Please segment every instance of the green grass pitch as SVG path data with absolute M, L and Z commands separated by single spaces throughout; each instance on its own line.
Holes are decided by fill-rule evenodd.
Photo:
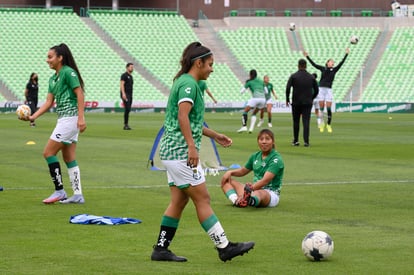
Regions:
M 232 207 L 219 189 L 220 177 L 207 176 L 207 183 L 211 197 L 211 203 L 224 228 L 229 239 L 233 241 L 255 241 L 257 246 L 249 253 L 225 263 L 219 260 L 213 245 L 198 223 L 193 205 L 190 202 L 183 215 L 175 238 L 170 248 L 178 255 L 186 256 L 189 261 L 185 263 L 151 262 L 150 255 L 158 233 L 161 216 L 169 201 L 169 193 L 164 172 L 149 171 L 147 161 L 154 138 L 163 121 L 163 113 L 132 113 L 130 119 L 131 131 L 122 131 L 122 113 L 86 113 L 88 128 L 80 137 L 77 153 L 86 204 L 82 205 L 44 205 L 41 201 L 53 191 L 46 163 L 42 156 L 43 148 L 55 124 L 56 115 L 47 113 L 38 120 L 36 128 L 30 128 L 27 122 L 17 121 L 15 114 L 0 114 L 1 143 L 0 184 L 4 189 L 0 194 L 0 274 L 329 274 L 409 274 L 413 272 L 414 245 L 414 116 L 410 114 L 381 114 L 335 113 L 333 117 L 333 134 L 319 133 L 314 117 L 311 123 L 311 148 L 297 147 L 290 146 L 292 135 L 291 116 L 287 114 L 273 114 L 273 125 L 277 146 L 285 161 L 285 177 L 279 206 L 273 209 L 240 209 Z M 218 149 L 224 165 L 238 164 L 243 165 L 251 153 L 257 150 L 256 134 L 239 134 L 235 132 L 241 125 L 241 113 L 208 113 L 205 118 L 210 127 L 233 138 L 233 147 Z M 335 243 L 335 250 L 329 261 L 317 263 L 308 261 L 301 253 L 301 242 L 305 235 L 312 230 L 328 231 Z M 82 213 L 142 219 L 143 223 L 136 225 L 105 226 L 69 224 L 69 216 Z M 59 153 L 66 190 L 71 193 L 66 168 Z M 34 141 L 35 145 L 25 145 L 29 141 Z

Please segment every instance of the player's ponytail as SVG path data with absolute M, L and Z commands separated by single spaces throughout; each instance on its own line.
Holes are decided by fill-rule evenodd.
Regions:
M 79 80 L 82 90 L 84 90 L 84 83 L 79 70 L 77 66 L 73 56 L 69 48 L 66 44 L 62 43 L 61 44 L 51 47 L 50 49 L 55 51 L 57 56 L 62 56 L 62 65 L 64 65 L 68 66 L 74 70 L 75 70 L 78 76 Z
M 193 42 L 187 46 L 183 52 L 182 56 L 180 61 L 181 67 L 180 71 L 177 73 L 173 80 L 175 80 L 181 76 L 181 75 L 189 72 L 195 60 L 200 59 L 204 62 L 206 59 L 212 55 L 212 52 L 208 48 L 204 46 L 199 42 Z

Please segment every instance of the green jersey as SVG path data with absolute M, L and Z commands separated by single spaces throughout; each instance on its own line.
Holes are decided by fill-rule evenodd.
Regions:
M 280 193 L 284 171 L 284 163 L 282 158 L 280 154 L 279 154 L 274 148 L 264 160 L 262 157 L 262 151 L 255 152 L 257 153 L 252 154 L 245 165 L 246 169 L 253 170 L 254 174 L 253 183 L 263 178 L 265 172 L 270 172 L 275 175 L 271 182 L 270 182 L 265 186 L 261 189 L 268 189 Z
M 81 85 L 80 83 L 78 75 L 75 70 L 65 65 L 64 65 L 56 75 L 56 73 L 50 77 L 49 82 L 49 93 L 53 94 L 56 102 L 56 111 L 58 115 L 58 118 L 65 117 L 72 117 L 78 115 L 78 110 L 77 97 L 73 90 Z
M 179 104 L 183 102 L 188 102 L 192 103 L 192 108 L 188 116 L 189 118 L 192 134 L 197 150 L 199 150 L 201 142 L 203 129 L 204 117 L 204 102 L 202 93 L 199 85 L 191 75 L 187 74 L 184 74 L 174 81 L 168 101 L 166 111 L 164 126 L 164 134 L 161 140 L 160 149 L 160 159 L 165 160 L 184 160 L 188 158 L 188 147 L 180 128 L 178 117 Z
M 248 80 L 244 86 L 245 89 L 249 88 L 252 93 L 252 97 L 255 98 L 263 98 L 265 97 L 264 92 L 264 84 L 263 80 L 256 78 L 252 80 Z
M 204 92 L 206 91 L 208 87 L 207 86 L 206 81 L 202 80 L 198 81 L 198 84 L 201 90 L 203 96 L 204 96 Z
M 269 83 L 268 83 L 264 85 L 267 89 L 267 93 L 265 90 L 265 97 L 266 101 L 270 99 L 271 99 L 272 95 L 273 88 L 273 84 Z

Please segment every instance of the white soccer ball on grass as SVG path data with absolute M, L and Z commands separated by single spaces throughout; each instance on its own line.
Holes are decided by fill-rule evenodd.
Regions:
M 320 261 L 328 259 L 332 254 L 334 250 L 334 243 L 331 237 L 326 232 L 317 230 L 311 232 L 306 235 L 302 242 L 302 251 L 307 258 L 312 261 Z

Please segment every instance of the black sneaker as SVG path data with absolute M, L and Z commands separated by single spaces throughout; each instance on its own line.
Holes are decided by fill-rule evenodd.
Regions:
M 308 143 L 304 143 L 304 147 L 309 147 L 311 145 Z
M 122 128 L 125 130 L 131 130 L 133 129 L 128 126 L 130 125 L 126 125 Z
M 151 260 L 156 261 L 167 261 L 182 262 L 186 262 L 187 260 L 185 257 L 177 256 L 172 252 L 166 248 L 154 246 L 154 248 L 151 256 Z
M 292 144 L 292 146 L 298 146 L 301 144 L 299 142 L 295 141 L 293 141 Z
M 247 242 L 235 243 L 229 242 L 229 244 L 224 248 L 217 248 L 219 256 L 220 259 L 225 262 L 237 256 L 241 256 L 245 253 L 246 253 L 254 247 L 255 243 L 253 242 Z

